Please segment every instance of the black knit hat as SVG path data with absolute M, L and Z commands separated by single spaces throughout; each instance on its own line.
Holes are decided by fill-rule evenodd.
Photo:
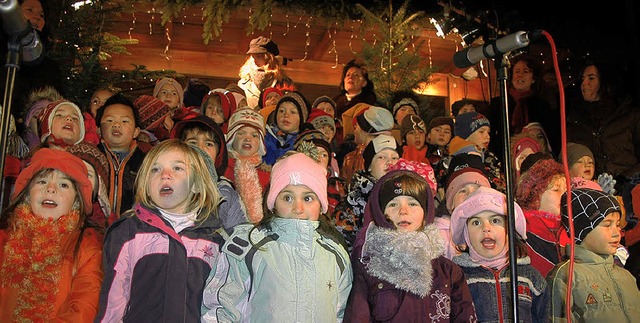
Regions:
M 571 202 L 573 217 L 573 223 L 575 235 L 575 240 L 576 244 L 581 244 L 589 233 L 609 214 L 613 212 L 621 212 L 621 208 L 617 200 L 614 196 L 610 195 L 598 190 L 585 188 L 573 189 L 571 192 L 572 197 Z M 568 233 L 569 230 L 569 220 L 567 212 L 567 195 L 565 192 L 562 197 L 562 203 L 561 209 L 562 219 L 562 224 Z

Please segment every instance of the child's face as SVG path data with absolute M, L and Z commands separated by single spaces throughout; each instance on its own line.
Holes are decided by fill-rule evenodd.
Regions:
M 224 111 L 221 103 L 219 98 L 215 99 L 210 98 L 208 101 L 204 111 L 204 114 L 218 124 L 221 125 L 226 121 L 224 117 Z
M 298 219 L 316 221 L 318 220 L 321 212 L 321 203 L 316 193 L 304 185 L 287 185 L 284 189 L 279 192 L 276 198 L 274 208 L 279 217 L 293 219 Z
M 534 153 L 532 149 L 528 147 L 523 150 L 520 153 L 515 160 L 515 167 L 517 171 L 520 171 L 522 162 L 530 155 L 533 153 Z
M 487 149 L 490 141 L 490 128 L 487 126 L 482 126 L 470 135 L 466 140 L 474 144 L 478 149 L 482 150 Z
M 406 133 L 406 144 L 409 146 L 413 146 L 417 148 L 415 149 L 421 149 L 425 146 L 426 142 L 426 134 L 423 132 L 419 130 L 412 130 Z
M 561 214 L 561 197 L 567 191 L 566 182 L 561 174 L 553 178 L 547 187 L 547 188 L 542 194 L 540 198 L 540 205 L 539 210 L 542 211 L 557 215 Z
M 468 183 L 456 192 L 453 198 L 453 203 L 452 205 L 453 209 L 451 211 L 454 209 L 464 201 L 466 200 L 468 196 L 477 190 L 477 189 L 481 186 L 475 183 Z
M 597 254 L 604 255 L 611 255 L 615 253 L 620 243 L 621 236 L 619 224 L 620 224 L 620 212 L 616 211 L 608 214 L 592 231 L 587 234 L 581 244 L 583 246 L 587 249 Z
M 33 28 L 39 31 L 42 31 L 46 22 L 45 17 L 44 11 L 41 2 L 38 0 L 25 0 L 21 5 L 21 10 L 23 15 L 28 21 Z
M 159 207 L 167 211 L 174 213 L 183 214 L 187 212 L 187 207 L 192 187 L 189 174 L 189 167 L 187 159 L 184 153 L 177 149 L 171 149 L 158 156 L 157 160 L 152 164 L 151 168 L 148 190 L 152 201 Z
M 424 225 L 424 218 L 425 214 L 423 209 L 418 200 L 411 196 L 397 196 L 388 202 L 384 209 L 384 214 L 393 224 L 397 231 L 406 232 L 418 231 L 422 229 Z
M 469 241 L 474 250 L 480 255 L 487 258 L 493 258 L 501 254 L 507 246 L 506 234 L 506 224 L 505 217 L 490 211 L 483 211 L 467 219 L 467 225 L 469 237 Z
M 89 163 L 83 160 L 83 162 L 87 168 L 89 181 L 91 182 L 92 188 L 93 193 L 96 193 L 98 189 L 98 184 L 99 182 L 98 175 L 95 170 L 93 166 Z
M 571 177 L 581 177 L 587 180 L 592 180 L 594 176 L 595 169 L 595 165 L 594 161 L 591 157 L 587 156 L 582 156 L 579 160 L 575 162 L 569 170 Z
M 276 105 L 279 100 L 280 100 L 281 96 L 281 95 L 274 91 L 273 91 L 268 94 L 267 93 L 266 99 L 264 105 L 265 107 L 268 106 Z
M 315 107 L 322 110 L 329 114 L 334 118 L 335 118 L 335 110 L 333 106 L 328 102 L 321 102 Z
M 284 102 L 279 105 L 277 112 L 277 125 L 280 130 L 285 133 L 289 134 L 298 132 L 300 125 L 300 116 L 297 107 L 291 102 Z
M 29 191 L 29 204 L 34 214 L 43 218 L 48 218 L 56 220 L 62 216 L 67 214 L 72 210 L 77 194 L 72 180 L 65 174 L 57 169 L 45 175 L 41 175 L 32 179 L 31 185 Z
M 199 147 L 203 150 L 215 161 L 219 150 L 218 146 L 210 134 L 194 129 L 192 129 L 187 131 L 184 137 L 184 141 L 188 143 Z
M 107 90 L 101 89 L 96 91 L 95 91 L 92 96 L 90 103 L 90 111 L 91 115 L 95 117 L 96 116 L 96 112 L 106 101 L 108 99 L 113 95 L 113 93 Z
M 335 131 L 333 127 L 331 125 L 325 124 L 318 129 L 321 132 L 325 138 L 327 142 L 331 143 L 335 135 Z
M 316 146 L 319 152 L 319 156 L 318 154 L 320 164 L 324 167 L 326 168 L 328 167 L 330 158 L 329 153 L 326 149 L 320 146 Z
M 166 83 L 162 86 L 159 91 L 156 97 L 160 100 L 167 104 L 172 110 L 178 108 L 181 103 L 179 94 L 176 88 L 171 84 Z
M 260 146 L 261 137 L 259 131 L 252 127 L 246 126 L 239 129 L 236 134 L 233 141 L 232 146 L 235 151 L 239 154 L 243 156 L 252 156 L 258 153 Z
M 448 125 L 441 125 L 436 127 L 431 128 L 427 136 L 427 143 L 434 145 L 443 146 L 447 145 L 450 141 L 452 137 L 451 127 Z
M 466 104 L 462 107 L 460 109 L 458 112 L 458 115 L 465 113 L 472 112 L 476 111 L 476 110 L 474 105 L 469 103 L 470 104 Z
M 384 149 L 379 152 L 375 154 L 372 160 L 369 170 L 371 174 L 375 179 L 379 179 L 387 173 L 390 166 L 396 164 L 399 158 L 398 152 L 392 149 Z
M 410 115 L 416 115 L 416 113 L 413 107 L 409 105 L 404 105 L 400 107 L 397 109 L 395 116 L 398 124 L 401 124 L 403 119 L 407 116 Z
M 80 123 L 82 119 L 75 108 L 66 104 L 59 107 L 55 112 L 50 126 L 52 135 L 70 145 L 74 144 L 80 140 Z
M 140 130 L 135 124 L 135 119 L 133 113 L 132 108 L 123 104 L 113 104 L 105 107 L 103 115 L 100 121 L 100 129 L 102 138 L 113 151 L 129 151 L 132 141 L 139 135 Z

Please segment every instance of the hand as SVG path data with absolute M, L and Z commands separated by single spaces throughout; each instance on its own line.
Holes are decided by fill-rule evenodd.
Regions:
M 615 195 L 616 191 L 614 187 L 616 183 L 616 181 L 611 174 L 605 173 L 598 175 L 597 181 L 598 183 L 602 188 L 604 192 L 610 195 Z

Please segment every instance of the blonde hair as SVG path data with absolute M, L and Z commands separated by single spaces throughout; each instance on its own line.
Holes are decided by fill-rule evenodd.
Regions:
M 219 191 L 215 183 L 209 175 L 209 170 L 207 165 L 200 153 L 194 147 L 179 139 L 169 139 L 159 143 L 150 150 L 146 155 L 141 166 L 135 182 L 136 194 L 135 202 L 149 208 L 159 208 L 149 195 L 149 179 L 153 165 L 161 155 L 173 150 L 177 150 L 183 153 L 187 160 L 188 168 L 187 166 L 188 179 L 191 184 L 192 190 L 190 194 L 186 212 L 193 212 L 197 213 L 196 222 L 200 223 L 204 221 L 211 215 L 218 217 L 218 206 L 222 199 Z

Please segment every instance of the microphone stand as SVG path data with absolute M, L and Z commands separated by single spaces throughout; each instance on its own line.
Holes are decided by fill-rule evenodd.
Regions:
M 6 79 L 3 103 L 0 112 L 0 173 L 2 176 L 0 196 L 0 205 L 5 206 L 5 199 L 9 199 L 9 196 L 5 196 L 5 192 L 7 192 L 5 185 L 8 185 L 7 179 L 4 176 L 5 161 L 8 147 L 9 126 L 13 91 L 17 72 L 20 66 L 21 58 L 22 45 L 20 41 L 20 37 L 16 35 L 11 35 L 8 43 L 7 60 L 6 66 L 8 70 Z
M 513 186 L 513 173 L 512 160 L 510 154 L 510 144 L 509 115 L 507 91 L 508 68 L 507 59 L 503 53 L 499 60 L 496 56 L 495 64 L 497 79 L 499 83 L 501 100 L 503 136 L 504 150 L 503 154 L 505 169 L 506 192 L 507 206 L 507 229 L 509 241 L 509 257 L 511 296 L 511 306 L 513 318 L 513 322 L 518 322 L 518 313 L 517 309 L 518 301 L 518 290 L 517 286 L 518 282 L 517 267 L 517 242 L 515 224 L 515 214 Z

